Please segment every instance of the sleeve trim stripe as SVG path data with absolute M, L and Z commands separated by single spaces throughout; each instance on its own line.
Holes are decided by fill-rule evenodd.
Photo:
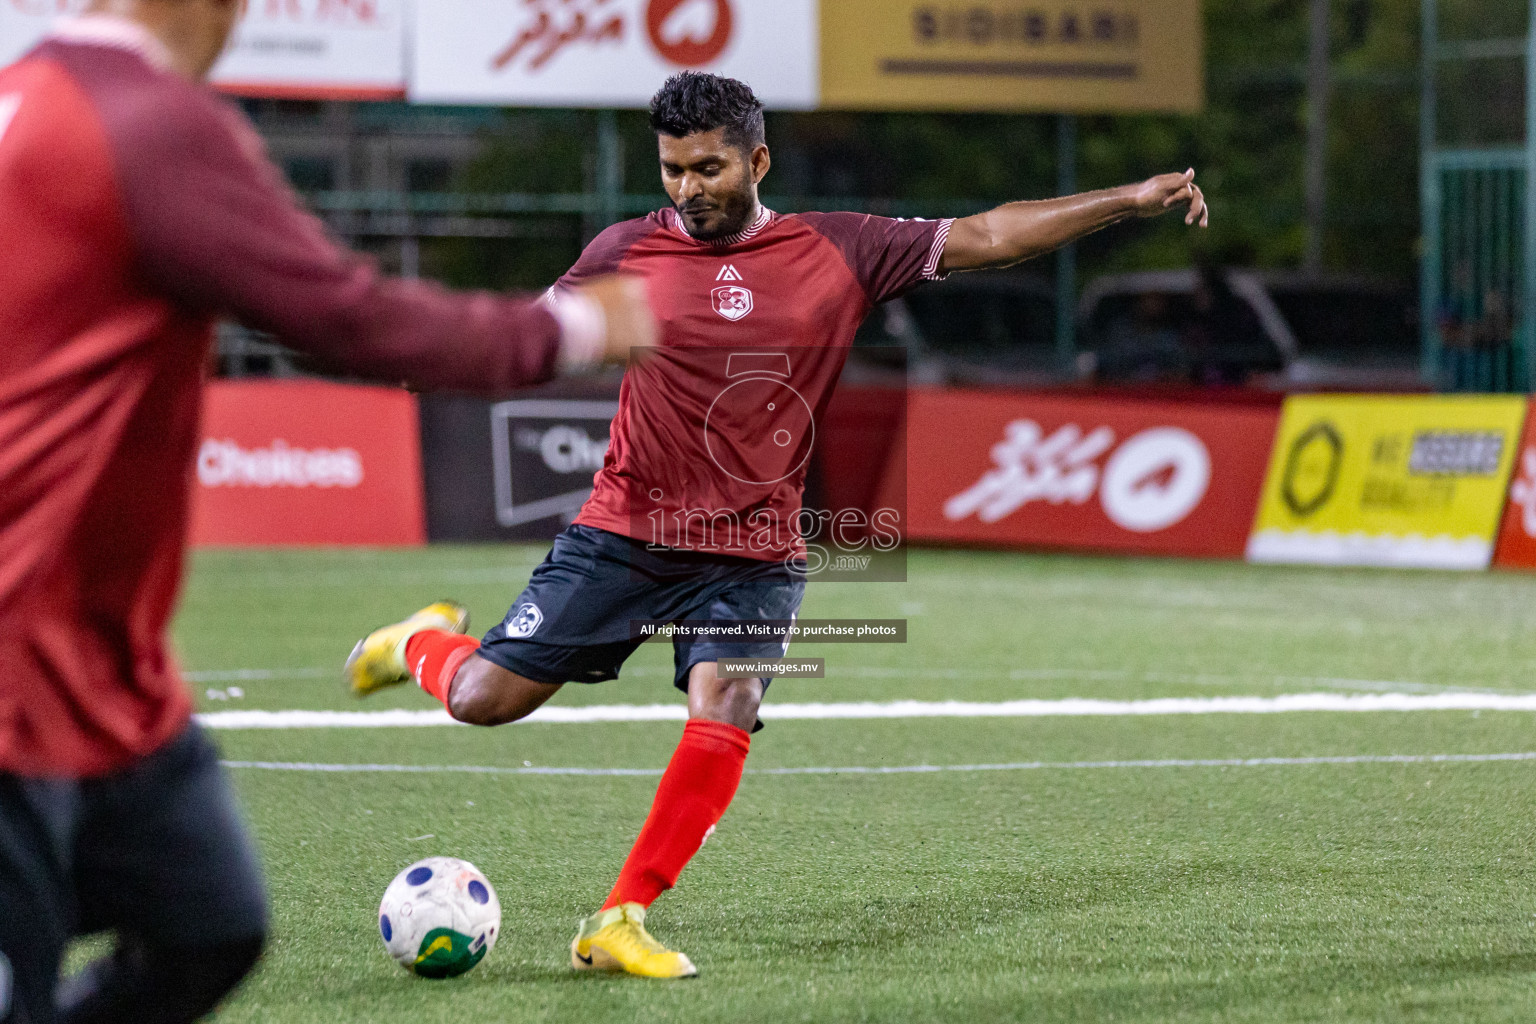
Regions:
M 954 222 L 952 218 L 940 222 L 927 258 L 921 270 L 921 279 L 931 281 L 943 280 L 947 275 L 940 272 L 940 268 L 948 237 Z

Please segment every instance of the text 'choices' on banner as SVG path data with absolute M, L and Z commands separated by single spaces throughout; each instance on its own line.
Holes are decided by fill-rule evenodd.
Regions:
M 402 390 L 304 381 L 222 382 L 210 383 L 205 395 L 202 432 L 194 468 L 192 542 L 199 545 L 418 545 L 425 540 L 421 456 L 415 397 Z
M 1526 410 L 1526 399 L 1512 396 L 1298 396 L 1286 403 L 1248 556 L 1255 562 L 1479 569 L 1488 567 Z

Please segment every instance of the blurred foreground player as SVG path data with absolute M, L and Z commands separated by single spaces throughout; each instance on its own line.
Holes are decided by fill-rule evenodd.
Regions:
M 570 953 L 576 969 L 619 969 L 654 978 L 695 975 L 690 959 L 659 944 L 643 926 L 648 905 L 673 884 L 725 811 L 739 784 L 767 678 L 721 676 L 719 659 L 780 659 L 803 594 L 808 552 L 798 516 L 814 419 L 824 409 L 860 322 L 875 305 L 952 271 L 1010 266 L 1121 220 L 1182 208 L 1187 223 L 1205 225 L 1208 212 L 1192 171 L 1155 177 L 1141 184 L 1047 201 L 1016 203 L 957 221 L 903 221 L 848 213 L 779 215 L 760 206 L 757 189 L 770 166 L 761 105 L 742 82 L 687 72 L 667 82 L 651 103 L 663 180 L 673 207 L 614 226 L 597 237 L 561 283 L 570 286 L 619 269 L 647 277 L 663 328 L 662 345 L 630 365 L 595 491 L 500 624 L 479 642 L 462 635 L 468 618 L 457 604 L 438 604 L 360 641 L 347 665 L 352 685 L 360 695 L 413 677 L 460 721 L 487 726 L 514 721 L 536 710 L 565 683 L 610 680 L 640 643 L 632 623 L 689 620 L 728 627 L 771 622 L 777 632 L 757 640 L 675 640 L 675 685 L 688 694 L 689 718 L 644 826 L 603 908 L 581 924 Z M 727 393 L 768 396 L 742 409 L 725 403 Z
M 0 76 L 0 403 L 0 1020 L 20 1022 L 189 1022 L 204 1014 L 247 973 L 262 948 L 267 925 L 260 872 L 209 743 L 190 722 L 191 705 L 167 649 L 166 627 L 179 587 L 205 365 L 214 317 L 229 314 L 356 374 L 422 386 L 500 392 L 650 340 L 654 330 L 639 281 L 607 279 L 567 298 L 557 315 L 535 300 L 459 294 L 379 277 L 370 266 L 334 247 L 317 221 L 300 212 L 247 123 L 200 84 L 223 47 L 243 0 L 120 0 L 95 3 Z M 73 935 L 114 930 L 117 951 L 56 991 L 62 951 Z

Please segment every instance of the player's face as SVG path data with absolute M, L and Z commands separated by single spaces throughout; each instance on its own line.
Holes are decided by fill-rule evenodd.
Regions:
M 769 168 L 768 148 L 761 144 L 749 153 L 724 141 L 725 128 L 676 138 L 663 134 L 658 135 L 663 183 L 689 234 L 706 241 L 736 233 L 746 227 L 757 208 L 757 186 Z

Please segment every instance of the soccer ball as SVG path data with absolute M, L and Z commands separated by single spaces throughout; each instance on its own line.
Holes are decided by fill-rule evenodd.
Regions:
M 379 909 L 379 931 L 388 953 L 401 966 L 425 978 L 439 979 L 462 975 L 478 964 L 495 944 L 501 921 L 500 902 L 486 877 L 467 861 L 449 857 L 432 857 L 417 862 L 402 870 L 387 888 Z

